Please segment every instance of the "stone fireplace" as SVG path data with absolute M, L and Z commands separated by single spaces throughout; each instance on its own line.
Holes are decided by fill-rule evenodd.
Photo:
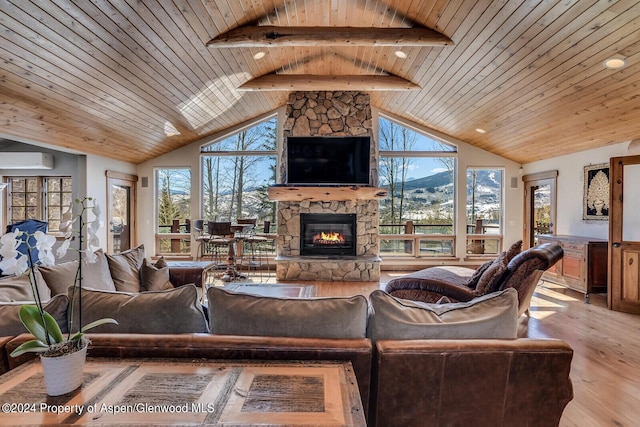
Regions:
M 299 187 L 287 186 L 286 167 L 286 153 L 284 149 L 280 156 L 279 185 L 269 189 L 270 199 L 278 201 L 278 213 L 276 272 L 277 280 L 367 281 L 377 281 L 380 277 L 380 264 L 378 238 L 378 199 L 386 194 L 384 190 L 370 186 L 335 186 L 319 187 L 305 186 Z M 290 95 L 287 107 L 287 117 L 284 128 L 285 141 L 288 136 L 368 136 L 372 138 L 370 157 L 370 183 L 377 183 L 378 167 L 373 133 L 369 95 L 358 92 L 297 92 Z M 338 243 L 324 241 L 319 249 L 312 241 L 320 226 L 330 226 L 325 232 L 342 234 L 350 242 Z M 321 218 L 311 225 L 312 234 L 304 223 L 307 218 Z

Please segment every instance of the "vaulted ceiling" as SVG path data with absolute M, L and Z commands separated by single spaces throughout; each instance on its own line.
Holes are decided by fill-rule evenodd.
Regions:
M 285 104 L 291 91 L 349 89 L 369 91 L 373 106 L 523 164 L 529 162 L 640 138 L 640 1 L 571 0 L 557 1 L 525 0 L 151 0 L 43 1 L 3 0 L 0 4 L 0 138 L 37 142 L 139 163 L 271 111 Z M 605 69 L 602 62 L 609 58 L 625 59 L 626 65 L 620 70 Z

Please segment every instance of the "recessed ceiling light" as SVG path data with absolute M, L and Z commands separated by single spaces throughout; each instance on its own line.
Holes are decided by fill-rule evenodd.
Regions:
M 476 128 L 475 131 L 481 134 L 485 134 L 486 132 L 486 130 L 480 128 Z
M 397 57 L 403 59 L 407 58 L 408 54 L 400 50 L 398 50 L 393 53 L 397 56 Z
M 606 68 L 611 69 L 620 69 L 626 66 L 627 63 L 625 59 L 621 58 L 609 58 L 603 62 L 603 66 Z
M 264 51 L 260 51 L 256 53 L 253 56 L 254 59 L 257 60 L 264 58 L 266 54 Z

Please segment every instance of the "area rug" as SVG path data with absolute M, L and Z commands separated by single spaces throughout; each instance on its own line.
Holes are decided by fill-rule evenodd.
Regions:
M 232 283 L 225 285 L 223 289 L 238 292 L 246 293 L 260 296 L 279 297 L 300 298 L 315 297 L 317 293 L 316 285 L 296 284 L 265 284 L 243 283 Z

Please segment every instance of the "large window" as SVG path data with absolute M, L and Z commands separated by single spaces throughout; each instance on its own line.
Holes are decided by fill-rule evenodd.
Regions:
M 155 174 L 157 201 L 157 220 L 156 249 L 159 254 L 185 254 L 190 253 L 191 183 L 191 170 L 186 168 L 166 168 L 157 170 Z
M 467 223 L 467 236 L 466 253 L 470 256 L 494 256 L 500 253 L 502 245 L 503 189 L 504 173 L 502 169 L 492 168 L 468 168 L 467 173 L 466 193 L 467 197 Z
M 72 179 L 68 177 L 47 177 L 36 176 L 32 177 L 9 177 L 6 181 L 8 185 L 7 194 L 8 225 L 29 219 L 36 219 L 48 222 L 48 232 L 59 232 L 62 215 L 72 205 Z
M 451 256 L 455 254 L 454 212 L 455 182 L 454 177 L 456 148 L 427 136 L 399 123 L 380 116 L 379 125 L 379 186 L 388 188 L 388 197 L 380 201 L 380 247 L 382 256 L 405 256 L 424 257 Z
M 203 219 L 210 221 L 234 221 L 239 218 L 256 218 L 259 230 L 266 220 L 275 225 L 275 203 L 268 199 L 267 189 L 276 183 L 276 146 L 277 142 L 276 131 L 276 119 L 272 118 L 240 131 L 226 138 L 204 146 L 201 151 L 202 167 L 202 193 Z

